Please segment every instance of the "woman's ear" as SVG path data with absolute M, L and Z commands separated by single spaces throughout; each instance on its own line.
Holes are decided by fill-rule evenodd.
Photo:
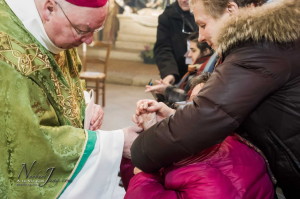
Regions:
M 231 15 L 232 14 L 233 14 L 238 11 L 239 7 L 235 2 L 232 1 L 227 4 L 226 12 Z

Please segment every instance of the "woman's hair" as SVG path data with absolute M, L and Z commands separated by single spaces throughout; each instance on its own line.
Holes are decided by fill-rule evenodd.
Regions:
M 211 56 L 214 52 L 214 50 L 209 46 L 207 42 L 199 42 L 198 41 L 197 46 L 200 50 L 200 56 Z
M 200 51 L 200 57 L 203 56 L 203 52 L 204 54 L 207 50 L 209 53 L 205 55 L 208 56 L 209 56 L 213 54 L 213 51 L 211 47 L 205 42 L 200 42 L 198 41 L 199 33 L 197 32 L 195 32 L 190 35 L 189 36 L 187 39 L 189 41 L 197 43 L 197 47 Z
M 198 32 L 194 32 L 188 36 L 187 40 L 189 41 L 196 42 L 197 44 L 198 40 L 199 34 Z
M 220 17 L 221 16 L 222 16 L 226 9 L 229 2 L 234 2 L 240 7 L 244 7 L 248 6 L 252 4 L 256 6 L 259 6 L 267 2 L 267 0 L 190 0 L 190 6 L 193 7 L 194 7 L 195 4 L 200 2 L 203 3 L 204 9 L 206 10 L 207 14 L 211 15 L 215 19 Z

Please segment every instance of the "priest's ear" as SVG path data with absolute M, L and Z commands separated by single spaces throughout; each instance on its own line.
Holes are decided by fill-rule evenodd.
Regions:
M 54 12 L 58 10 L 58 6 L 56 2 L 53 0 L 45 0 L 44 2 L 43 0 L 43 5 L 41 6 L 41 10 L 40 14 L 43 22 L 45 21 L 49 21 L 51 17 L 52 17 Z

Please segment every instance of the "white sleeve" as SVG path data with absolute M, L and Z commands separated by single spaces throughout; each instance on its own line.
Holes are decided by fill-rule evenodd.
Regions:
M 81 199 L 85 198 L 94 199 L 108 199 L 112 198 L 112 196 L 116 183 L 117 185 L 118 173 L 123 150 L 124 140 L 124 134 L 122 130 L 110 131 L 103 131 L 97 130 L 97 140 L 93 151 L 87 160 L 81 171 L 80 171 L 76 177 L 69 186 L 65 190 L 60 197 L 62 199 Z

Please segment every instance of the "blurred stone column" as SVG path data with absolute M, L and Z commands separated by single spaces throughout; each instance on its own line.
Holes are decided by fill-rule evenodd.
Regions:
M 119 5 L 114 1 L 116 0 L 109 0 L 109 9 L 107 18 L 105 24 L 104 28 L 101 32 L 99 38 L 101 40 L 115 42 L 118 30 L 119 25 L 118 22 L 117 15 L 119 11 Z

